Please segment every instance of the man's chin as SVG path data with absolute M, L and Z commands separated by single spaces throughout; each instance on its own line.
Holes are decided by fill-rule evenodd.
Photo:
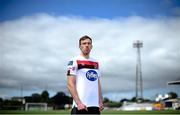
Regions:
M 85 52 L 82 54 L 86 55 L 89 55 L 90 52 Z

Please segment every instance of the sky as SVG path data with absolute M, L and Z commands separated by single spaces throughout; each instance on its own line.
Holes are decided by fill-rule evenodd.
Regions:
M 93 49 L 90 55 L 100 61 L 102 88 L 103 96 L 118 101 L 123 98 L 127 98 L 131 99 L 135 94 L 135 80 L 137 49 L 133 48 L 133 44 L 137 39 L 144 43 L 141 51 L 142 71 L 144 98 L 154 99 L 159 94 L 165 94 L 171 91 L 176 92 L 180 97 L 180 86 L 174 85 L 167 85 L 168 81 L 180 80 L 180 40 L 179 36 L 180 30 L 180 1 L 176 0 L 0 0 L 0 97 L 6 98 L 14 96 L 27 96 L 33 93 L 40 93 L 44 90 L 48 90 L 51 96 L 55 95 L 57 91 L 62 91 L 69 95 L 66 85 L 66 70 L 68 61 L 75 56 L 79 55 L 80 51 L 78 47 L 78 41 L 81 36 L 88 35 L 93 38 Z

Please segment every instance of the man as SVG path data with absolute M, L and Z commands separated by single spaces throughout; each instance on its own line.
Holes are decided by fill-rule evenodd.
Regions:
M 103 100 L 102 96 L 100 79 L 99 64 L 96 60 L 90 57 L 90 52 L 93 46 L 92 45 L 92 39 L 88 36 L 85 35 L 79 39 L 79 47 L 81 51 L 80 55 L 74 58 L 68 63 L 67 78 L 67 86 L 71 95 L 73 99 L 73 102 L 71 114 L 100 114 L 100 110 L 101 112 L 103 109 Z

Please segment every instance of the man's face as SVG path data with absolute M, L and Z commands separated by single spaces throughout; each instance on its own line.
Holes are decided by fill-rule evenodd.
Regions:
M 81 51 L 84 55 L 88 55 L 90 52 L 92 48 L 92 43 L 90 39 L 84 39 L 86 40 L 82 40 L 80 46 L 79 46 Z

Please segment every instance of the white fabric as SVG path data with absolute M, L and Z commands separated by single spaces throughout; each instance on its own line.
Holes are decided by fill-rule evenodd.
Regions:
M 81 56 L 77 56 L 79 57 L 74 58 L 69 62 L 68 66 L 69 74 L 74 76 L 75 78 L 76 76 L 76 87 L 78 95 L 82 103 L 86 105 L 87 107 L 91 107 L 94 106 L 99 107 L 99 103 L 98 88 L 98 80 L 100 76 L 99 67 L 96 69 L 84 68 L 78 69 L 78 67 L 77 60 L 82 61 L 92 62 L 96 62 L 99 63 L 96 60 L 91 58 L 87 59 Z M 78 107 L 73 99 L 73 106 L 71 107 L 75 106 Z

